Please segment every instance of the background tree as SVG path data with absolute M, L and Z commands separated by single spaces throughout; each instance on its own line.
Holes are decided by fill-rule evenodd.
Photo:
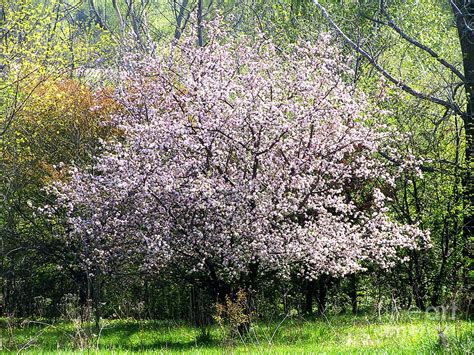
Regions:
M 90 89 L 80 83 L 64 79 L 75 75 L 78 67 L 95 61 L 105 53 L 100 50 L 107 40 L 91 28 L 84 28 L 79 32 L 69 21 L 69 8 L 59 2 L 38 3 L 34 1 L 3 1 L 1 5 L 1 20 L 0 62 L 3 68 L 0 77 L 0 197 L 0 225 L 2 305 L 2 312 L 9 314 L 31 314 L 33 305 L 31 299 L 39 293 L 49 296 L 53 294 L 57 302 L 62 295 L 58 295 L 59 289 L 43 290 L 47 277 L 66 288 L 67 280 L 57 267 L 62 259 L 69 257 L 50 239 L 50 232 L 37 217 L 30 205 L 39 201 L 46 202 L 41 188 L 52 179 L 57 178 L 52 165 L 83 160 L 96 149 L 93 143 L 102 135 L 97 127 L 104 115 L 96 115 L 90 112 L 95 100 Z
M 399 38 L 406 53 L 412 53 L 414 59 L 423 66 L 425 72 L 430 71 L 426 77 L 432 78 L 429 84 L 422 79 L 415 79 L 416 67 L 403 57 L 399 62 L 387 61 L 385 56 L 373 52 L 373 48 L 364 45 L 359 41 L 349 37 L 344 30 L 320 3 L 314 2 L 332 27 L 350 47 L 354 49 L 389 81 L 417 100 L 424 100 L 440 106 L 439 120 L 431 121 L 436 135 L 439 125 L 449 121 L 454 135 L 450 158 L 445 160 L 437 158 L 432 160 L 441 164 L 438 170 L 444 172 L 445 179 L 451 184 L 453 197 L 444 215 L 444 226 L 440 241 L 441 263 L 438 264 L 439 272 L 434 277 L 436 284 L 433 289 L 432 302 L 440 302 L 440 279 L 453 276 L 455 281 L 461 279 L 465 289 L 458 292 L 458 287 L 454 286 L 452 295 L 462 294 L 464 301 L 468 299 L 470 283 L 467 277 L 470 243 L 469 231 L 470 209 L 470 193 L 467 185 L 470 180 L 469 135 L 469 110 L 462 109 L 470 95 L 468 89 L 464 93 L 460 90 L 466 81 L 466 65 L 463 73 L 459 68 L 459 62 L 462 56 L 464 64 L 468 63 L 465 44 L 461 52 L 441 44 L 442 36 L 434 36 L 434 40 L 411 34 L 409 29 L 405 29 L 405 23 L 413 27 L 413 15 L 428 16 L 434 13 L 441 14 L 434 23 L 437 27 L 430 34 L 442 27 L 448 27 L 446 34 L 452 37 L 457 34 L 449 26 L 454 14 L 458 20 L 456 26 L 462 43 L 469 40 L 469 30 L 463 26 L 467 23 L 469 6 L 464 3 L 449 2 L 443 5 L 427 2 L 422 4 L 414 3 L 400 4 L 396 2 L 383 2 L 377 6 L 362 7 L 361 12 L 369 21 L 390 31 Z M 419 199 L 419 193 L 414 184 L 415 204 L 414 208 L 419 217 L 422 209 Z M 458 12 L 450 13 L 450 9 L 462 8 L 466 13 L 460 17 Z M 423 282 L 418 276 L 415 296 Z M 462 200 L 464 205 L 462 211 L 463 221 L 459 220 L 461 216 L 459 206 Z M 453 267 L 452 272 L 447 272 L 447 264 Z M 415 269 L 424 270 L 424 267 L 415 265 Z M 406 204 L 405 212 L 409 210 L 409 200 Z M 463 270 L 461 275 L 457 273 L 459 269 Z M 424 308 L 420 298 L 419 306 Z M 399 71 L 397 76 L 392 68 Z

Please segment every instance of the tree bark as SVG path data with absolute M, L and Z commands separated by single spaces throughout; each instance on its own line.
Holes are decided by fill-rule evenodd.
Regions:
M 184 25 L 183 27 L 182 23 L 185 18 L 186 10 L 187 10 L 188 0 L 183 0 L 180 4 L 178 0 L 179 7 L 178 16 L 177 14 L 176 21 L 176 27 L 174 37 L 177 41 L 181 36 Z
M 117 18 L 119 23 L 121 37 L 122 39 L 125 33 L 125 24 L 119 7 L 117 3 L 117 0 L 112 0 L 112 5 L 116 13 Z
M 312 280 L 310 281 L 306 281 L 305 284 L 304 295 L 305 301 L 304 303 L 303 314 L 308 315 L 312 315 L 313 313 L 313 299 L 315 294 L 316 286 L 316 281 Z
M 349 278 L 349 296 L 351 300 L 351 302 L 352 314 L 356 315 L 358 311 L 357 287 L 358 286 L 357 277 L 356 275 L 351 275 Z
M 316 300 L 317 302 L 318 313 L 323 315 L 326 311 L 326 307 L 327 293 L 329 285 L 329 279 L 326 275 L 322 275 L 318 280 Z
M 91 14 L 95 19 L 96 23 L 102 28 L 106 30 L 107 30 L 107 27 L 105 23 L 101 17 L 95 5 L 94 0 L 89 0 L 89 9 Z

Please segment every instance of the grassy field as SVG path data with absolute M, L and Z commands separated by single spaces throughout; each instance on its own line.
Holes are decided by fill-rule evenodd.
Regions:
M 333 354 L 348 353 L 393 353 L 400 354 L 429 353 L 454 353 L 465 354 L 474 353 L 474 327 L 471 321 L 463 320 L 441 320 L 435 316 L 414 312 L 395 315 L 373 316 L 336 316 L 311 319 L 289 318 L 273 323 L 259 323 L 254 325 L 249 334 L 245 338 L 231 340 L 224 329 L 217 327 L 210 327 L 208 337 L 203 337 L 199 330 L 187 325 L 168 322 L 123 320 L 104 321 L 103 328 L 99 334 L 87 336 L 88 330 L 72 323 L 57 323 L 18 321 L 13 325 L 5 319 L 1 320 L 0 352 L 5 353 L 23 351 L 40 354 L 55 353 L 102 353 L 106 354 L 145 353 L 241 354 L 260 353 L 298 354 L 319 353 Z M 439 329 L 441 328 L 448 344 L 440 345 Z

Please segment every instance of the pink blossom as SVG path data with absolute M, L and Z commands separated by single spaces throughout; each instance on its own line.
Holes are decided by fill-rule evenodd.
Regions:
M 285 277 L 293 273 L 312 280 L 322 274 L 341 276 L 363 270 L 369 262 L 389 268 L 397 259 L 399 248 L 416 248 L 420 241 L 427 241 L 428 235 L 415 226 L 403 225 L 391 219 L 384 190 L 391 188 L 394 177 L 377 155 L 382 146 L 384 132 L 366 125 L 365 119 L 370 113 L 362 94 L 352 94 L 341 75 L 349 70 L 343 56 L 331 43 L 330 36 L 322 35 L 317 43 L 299 43 L 280 53 L 270 40 L 242 38 L 223 40 L 222 32 L 210 30 L 208 46 L 196 47 L 192 36 L 185 36 L 164 54 L 139 59 L 132 55 L 120 75 L 122 82 L 116 96 L 125 109 L 114 118 L 114 123 L 126 132 L 123 141 L 108 144 L 106 151 L 91 169 L 73 169 L 69 183 L 54 186 L 59 202 L 66 210 L 70 228 L 69 238 L 80 243 L 85 266 L 96 265 L 106 271 L 121 263 L 134 262 L 147 271 L 174 270 L 187 274 L 204 274 L 226 280 L 235 280 L 249 273 L 254 264 L 262 275 L 271 272 Z

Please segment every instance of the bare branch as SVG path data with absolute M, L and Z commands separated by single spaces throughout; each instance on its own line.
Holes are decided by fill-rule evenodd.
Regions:
M 404 39 L 413 45 L 427 53 L 441 64 L 447 68 L 452 72 L 460 79 L 465 83 L 465 76 L 455 67 L 442 58 L 432 49 L 422 44 L 413 38 L 408 35 L 397 25 L 386 11 L 385 9 L 382 9 L 382 12 L 389 22 L 385 23 L 394 30 Z
M 313 0 L 313 2 L 334 29 L 351 47 L 368 60 L 371 65 L 381 73 L 384 77 L 404 91 L 413 96 L 419 99 L 426 100 L 450 109 L 458 114 L 463 115 L 462 111 L 456 103 L 444 100 L 438 98 L 418 91 L 396 78 L 382 67 L 372 56 L 357 44 L 345 34 L 328 13 L 324 6 L 321 5 L 318 0 Z
M 95 5 L 94 0 L 89 0 L 89 8 L 91 12 L 95 18 L 98 25 L 102 28 L 106 30 L 109 30 L 105 22 L 102 18 L 97 10 Z

